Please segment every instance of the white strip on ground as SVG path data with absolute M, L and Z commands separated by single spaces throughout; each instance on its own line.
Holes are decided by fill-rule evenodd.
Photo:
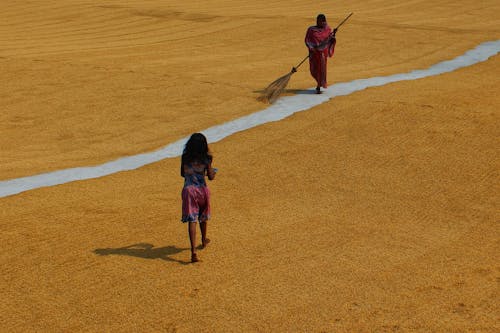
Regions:
M 350 82 L 335 84 L 327 89 L 320 95 L 309 93 L 280 98 L 276 103 L 263 110 L 202 131 L 207 137 L 209 143 L 216 142 L 233 134 L 270 122 L 281 120 L 297 112 L 306 110 L 323 103 L 337 96 L 342 96 L 371 87 L 381 86 L 390 83 L 423 78 L 449 72 L 484 61 L 500 52 L 500 40 L 483 43 L 462 55 L 450 60 L 441 62 L 423 70 L 415 70 L 408 73 L 396 74 L 388 76 L 354 80 Z M 0 198 L 43 187 L 53 186 L 79 180 L 91 179 L 101 177 L 122 171 L 131 170 L 168 158 L 180 156 L 184 145 L 188 138 L 184 138 L 155 151 L 122 158 L 96 166 L 73 168 L 9 180 L 0 181 Z

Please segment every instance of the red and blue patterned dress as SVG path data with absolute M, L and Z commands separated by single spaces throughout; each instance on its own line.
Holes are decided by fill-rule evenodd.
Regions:
M 187 163 L 183 162 L 181 168 L 183 168 L 181 173 L 184 177 L 184 186 L 182 192 L 182 222 L 206 222 L 210 217 L 210 192 L 207 186 L 205 178 L 207 171 L 209 161 L 194 161 Z

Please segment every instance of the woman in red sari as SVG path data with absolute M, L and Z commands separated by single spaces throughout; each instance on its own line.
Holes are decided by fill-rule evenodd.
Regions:
M 321 94 L 321 87 L 327 88 L 327 58 L 333 56 L 336 42 L 335 34 L 337 29 L 331 30 L 327 23 L 325 15 L 319 14 L 317 17 L 317 24 L 308 28 L 305 39 L 305 43 L 309 50 L 309 61 L 311 74 L 317 83 L 316 89 L 316 93 Z

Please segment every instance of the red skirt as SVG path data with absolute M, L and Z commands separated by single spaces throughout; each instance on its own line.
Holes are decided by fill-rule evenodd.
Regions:
M 185 186 L 182 191 L 182 222 L 206 222 L 210 217 L 210 192 L 207 186 L 195 186 L 191 185 L 189 186 Z

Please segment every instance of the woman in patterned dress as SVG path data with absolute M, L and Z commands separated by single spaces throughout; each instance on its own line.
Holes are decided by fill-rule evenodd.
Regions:
M 202 133 L 194 133 L 190 138 L 186 144 L 182 155 L 181 164 L 181 176 L 184 177 L 184 186 L 182 192 L 182 222 L 187 223 L 191 247 L 191 261 L 196 262 L 199 260 L 196 252 L 196 223 L 200 225 L 202 243 L 201 248 L 205 248 L 210 241 L 206 236 L 207 232 L 207 222 L 210 217 L 210 192 L 205 180 L 205 175 L 210 180 L 214 180 L 217 169 L 212 168 L 212 156 L 209 150 L 206 138 Z

